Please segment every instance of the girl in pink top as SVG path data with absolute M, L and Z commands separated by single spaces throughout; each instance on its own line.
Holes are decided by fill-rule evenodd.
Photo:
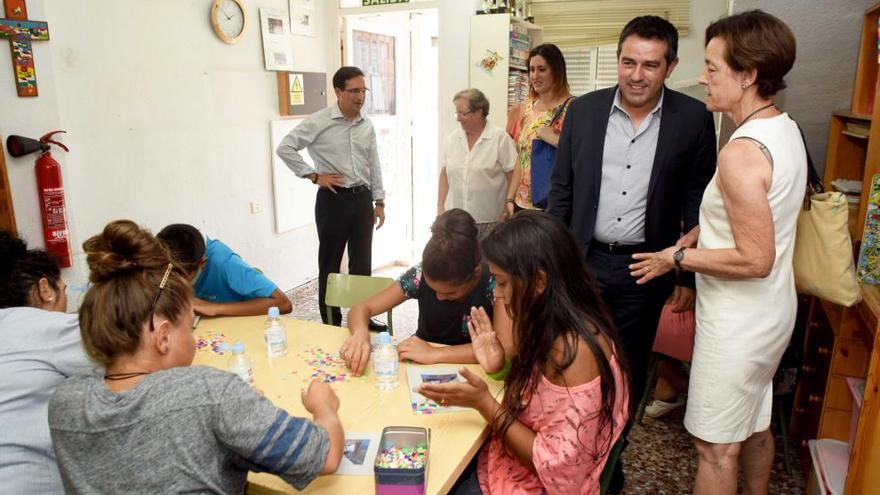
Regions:
M 592 277 L 571 233 L 559 222 L 543 213 L 524 211 L 497 225 L 481 244 L 496 282 L 495 302 L 504 304 L 513 321 L 513 335 L 496 335 L 484 310 L 473 308 L 469 329 L 477 361 L 491 376 L 506 372 L 504 395 L 500 404 L 489 392 L 485 382 L 464 368 L 459 371 L 468 383 L 423 384 L 419 392 L 442 404 L 473 407 L 489 422 L 494 434 L 479 454 L 477 471 L 478 487 L 466 481 L 461 488 L 471 493 L 498 494 L 599 494 L 599 480 L 610 451 L 627 422 L 628 394 L 626 371 L 617 356 L 612 323 L 596 291 Z

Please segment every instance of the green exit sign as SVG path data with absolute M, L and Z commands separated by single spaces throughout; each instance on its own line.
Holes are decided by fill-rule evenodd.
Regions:
M 392 4 L 409 3 L 409 0 L 362 0 L 362 6 L 366 6 L 387 5 Z

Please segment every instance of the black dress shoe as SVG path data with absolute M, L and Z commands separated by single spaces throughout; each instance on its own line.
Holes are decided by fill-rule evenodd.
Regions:
M 371 318 L 368 323 L 368 327 L 370 331 L 383 332 L 387 331 L 387 325 L 375 319 Z

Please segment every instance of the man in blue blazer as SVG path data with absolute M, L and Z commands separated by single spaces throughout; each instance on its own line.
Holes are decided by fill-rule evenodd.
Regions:
M 674 310 L 683 311 L 694 305 L 694 275 L 689 273 L 669 274 L 639 286 L 630 274 L 631 255 L 637 252 L 654 252 L 676 243 L 682 231 L 687 232 L 698 223 L 700 203 L 704 189 L 714 173 L 716 162 L 716 137 L 713 117 L 702 102 L 665 87 L 664 83 L 677 64 L 678 32 L 667 20 L 652 15 L 632 19 L 621 32 L 618 45 L 618 86 L 582 95 L 571 103 L 561 132 L 549 198 L 548 212 L 569 226 L 596 276 L 598 285 L 613 315 L 631 376 L 630 404 L 633 411 L 644 393 L 647 365 L 662 307 L 671 294 Z

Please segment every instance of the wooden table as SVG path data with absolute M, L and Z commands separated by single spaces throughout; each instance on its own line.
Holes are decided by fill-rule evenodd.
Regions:
M 443 494 L 447 493 L 489 434 L 486 423 L 476 411 L 472 411 L 417 416 L 411 410 L 405 364 L 400 367 L 400 386 L 390 391 L 377 390 L 370 364 L 365 378 L 352 378 L 331 385 L 340 398 L 339 416 L 345 431 L 362 433 L 379 432 L 386 426 L 415 426 L 431 428 L 430 462 L 426 489 L 428 494 Z M 349 334 L 347 329 L 287 318 L 283 318 L 288 330 L 288 355 L 271 361 L 267 358 L 263 341 L 263 324 L 266 317 L 202 318 L 195 331 L 197 337 L 207 338 L 219 332 L 230 345 L 240 340 L 246 347 L 246 354 L 253 360 L 256 384 L 274 404 L 297 416 L 311 417 L 300 402 L 300 391 L 310 381 L 313 368 L 304 360 L 313 356 L 310 350 L 318 347 L 329 353 L 336 353 Z M 326 494 L 374 494 L 374 476 L 333 475 L 317 477 L 303 493 Z M 248 492 L 254 494 L 298 493 L 294 488 L 276 476 L 265 473 L 250 473 Z M 230 353 L 218 354 L 208 348 L 197 351 L 193 364 L 226 369 Z M 480 366 L 468 365 L 470 369 L 486 380 L 493 393 L 499 393 L 501 383 L 486 378 Z

